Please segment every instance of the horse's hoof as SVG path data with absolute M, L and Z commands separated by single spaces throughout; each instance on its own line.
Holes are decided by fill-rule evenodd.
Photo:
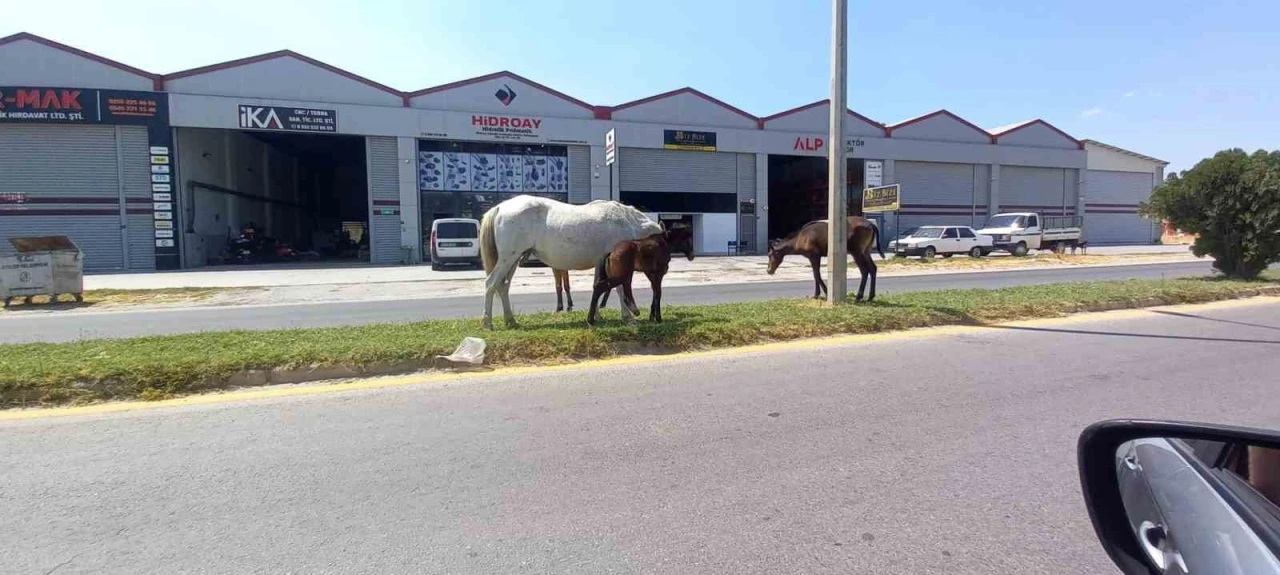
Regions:
M 518 328 L 520 327 L 519 323 L 513 319 L 506 321 L 506 326 L 511 329 Z
M 565 310 L 562 308 L 556 308 L 555 313 L 561 313 Z
M 494 328 L 492 321 L 485 319 L 487 320 L 483 320 L 482 325 L 484 329 L 492 331 Z

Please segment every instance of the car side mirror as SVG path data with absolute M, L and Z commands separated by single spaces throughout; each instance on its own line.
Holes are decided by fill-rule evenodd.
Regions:
M 1115 564 L 1126 574 L 1205 573 L 1280 573 L 1280 433 L 1259 429 L 1167 421 L 1113 420 L 1096 423 L 1083 430 L 1078 443 L 1078 461 L 1083 496 L 1098 539 Z

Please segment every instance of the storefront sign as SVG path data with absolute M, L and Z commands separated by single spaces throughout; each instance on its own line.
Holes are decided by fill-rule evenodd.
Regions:
M 716 152 L 717 136 L 715 132 L 708 132 L 677 130 L 664 130 L 664 148 L 674 150 L 686 150 Z
M 530 117 L 490 115 L 472 115 L 470 124 L 476 135 L 506 140 L 540 140 L 542 136 L 541 132 L 542 118 Z
M 869 187 L 864 190 L 863 199 L 863 212 L 868 213 L 892 211 L 896 211 L 900 209 L 900 187 L 897 183 L 892 185 L 876 187 Z
M 615 129 L 610 129 L 605 135 L 605 162 L 607 166 L 613 164 L 616 160 L 616 138 Z
M 867 160 L 864 165 L 864 176 L 865 186 L 872 188 L 882 186 L 883 182 L 883 162 L 871 160 Z
M 803 151 L 817 151 L 823 148 L 825 141 L 820 137 L 797 137 L 792 150 Z
M 239 105 L 239 127 L 248 129 L 280 131 L 316 132 L 337 133 L 337 114 L 335 110 L 287 107 L 275 107 Z
M 812 136 L 810 137 L 797 137 L 794 142 L 793 147 L 793 151 L 820 151 L 825 148 L 826 140 L 820 136 Z M 857 138 L 854 138 L 845 140 L 846 149 L 850 149 L 865 146 L 865 141 Z
M 158 122 L 168 124 L 167 98 L 163 93 L 114 90 L 104 90 L 72 88 L 0 86 L 0 122 L 30 122 L 64 124 L 109 124 L 148 125 Z
M 20 192 L 6 192 L 4 193 L 0 193 L 0 204 L 25 204 L 27 199 L 26 193 Z
M 90 125 L 95 124 L 145 126 L 148 133 L 147 159 L 154 192 L 171 193 L 172 175 L 176 170 L 176 159 L 172 157 L 172 131 L 169 120 L 168 95 L 161 92 L 38 86 L 0 86 L 0 123 L 31 123 L 69 125 Z M 156 245 L 155 262 L 158 271 L 181 267 L 177 241 L 170 238 L 165 245 Z M 157 229 L 163 224 L 172 229 L 173 211 L 153 211 Z M 25 204 L 25 197 L 16 197 L 0 198 L 0 203 Z

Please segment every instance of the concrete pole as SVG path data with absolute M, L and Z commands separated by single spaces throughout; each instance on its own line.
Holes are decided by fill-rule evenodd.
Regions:
M 843 128 L 847 106 L 846 98 L 847 72 L 847 0 L 833 0 L 832 57 L 830 111 L 830 130 L 828 138 L 828 180 L 829 186 L 828 235 L 828 302 L 837 303 L 845 300 L 847 292 L 846 199 L 846 176 L 845 139 Z

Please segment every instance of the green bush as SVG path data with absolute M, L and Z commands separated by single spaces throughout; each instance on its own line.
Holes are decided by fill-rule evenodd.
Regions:
M 1240 149 L 1230 149 L 1199 162 L 1190 170 L 1171 175 L 1140 208 L 1143 215 L 1164 220 L 1179 229 L 1197 235 L 1192 251 L 1198 256 L 1210 255 L 1215 259 L 1214 267 L 1228 276 L 1247 279 L 1255 278 L 1271 264 L 1280 261 L 1280 151 L 1267 152 L 1260 150 L 1250 156 Z

